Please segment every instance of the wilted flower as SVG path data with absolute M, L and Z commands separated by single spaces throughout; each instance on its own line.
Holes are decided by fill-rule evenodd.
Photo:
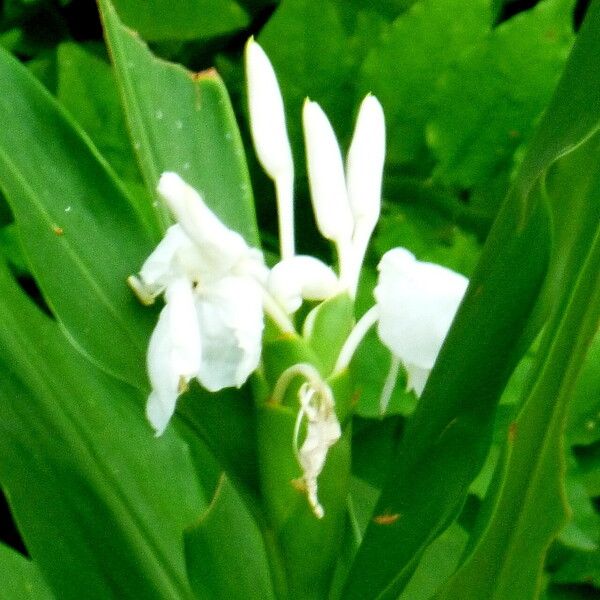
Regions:
M 306 380 L 298 389 L 299 409 L 294 429 L 293 446 L 297 461 L 302 470 L 302 477 L 295 482 L 306 493 L 309 504 L 317 518 L 324 517 L 324 510 L 318 499 L 318 478 L 324 466 L 329 449 L 341 438 L 341 427 L 336 415 L 334 397 L 331 388 L 322 378 L 318 370 L 310 363 L 298 363 L 285 370 L 280 376 L 273 391 L 271 402 L 277 404 L 281 402 L 291 382 L 298 376 Z M 306 433 L 302 445 L 298 447 L 301 425 L 306 420 Z
M 333 396 L 328 386 L 315 387 L 309 383 L 303 383 L 299 390 L 300 409 L 297 420 L 295 445 L 297 441 L 298 431 L 302 419 L 306 418 L 306 435 L 301 447 L 296 450 L 297 459 L 303 471 L 302 480 L 306 491 L 308 502 L 317 518 L 323 518 L 324 510 L 318 499 L 318 484 L 317 480 L 324 466 L 329 448 L 335 444 L 341 436 L 341 428 L 335 413 Z
M 151 338 L 148 353 L 148 368 L 152 391 L 148 400 L 147 415 L 158 436 L 163 432 L 174 411 L 177 396 L 184 390 L 191 379 L 196 378 L 208 391 L 217 391 L 226 387 L 241 386 L 256 368 L 260 359 L 263 325 L 263 287 L 267 274 L 260 251 L 249 247 L 239 234 L 227 228 L 205 204 L 199 194 L 175 173 L 163 173 L 157 189 L 179 222 L 169 228 L 164 238 L 142 266 L 139 277 L 130 277 L 129 283 L 143 302 L 150 303 L 164 291 L 166 302 Z
M 385 254 L 379 264 L 379 280 L 374 292 L 377 303 L 378 319 L 378 334 L 381 340 L 404 365 L 408 375 L 407 389 L 414 389 L 417 395 L 421 394 L 468 285 L 468 278 L 440 265 L 419 261 L 405 248 L 395 248 Z

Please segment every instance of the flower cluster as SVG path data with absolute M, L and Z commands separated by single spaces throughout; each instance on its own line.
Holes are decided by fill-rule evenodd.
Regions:
M 337 272 L 313 256 L 296 255 L 294 235 L 294 166 L 286 126 L 283 102 L 273 67 L 261 47 L 251 38 L 246 47 L 245 59 L 248 84 L 248 102 L 253 143 L 261 165 L 274 182 L 278 210 L 281 261 L 268 270 L 259 249 L 251 248 L 239 234 L 227 228 L 206 205 L 200 195 L 175 173 L 163 173 L 156 190 L 169 207 L 176 221 L 143 265 L 138 276 L 129 277 L 129 284 L 145 305 L 164 295 L 165 302 L 149 344 L 147 365 L 152 390 L 147 403 L 147 416 L 158 436 L 164 431 L 175 409 L 176 400 L 194 377 L 209 392 L 243 384 L 260 363 L 264 317 L 266 312 L 284 332 L 294 332 L 293 315 L 305 300 L 321 301 L 343 292 L 354 298 L 367 246 L 380 214 L 382 176 L 385 151 L 385 127 L 382 107 L 374 96 L 367 95 L 361 104 L 345 165 L 332 126 L 319 105 L 307 99 L 302 110 L 308 174 L 313 208 L 320 233 L 335 245 L 339 267 Z M 398 248 L 385 254 L 379 265 L 379 280 L 374 292 L 376 303 L 359 321 L 343 346 L 333 374 L 344 370 L 368 329 L 375 324 L 381 341 L 392 351 L 392 366 L 382 394 L 381 409 L 385 411 L 401 362 L 408 372 L 408 387 L 420 395 L 466 288 L 467 279 L 443 267 L 418 261 L 406 249 Z M 328 450 L 342 436 L 332 391 L 313 365 L 296 364 L 281 375 L 272 396 L 281 397 L 293 377 L 305 379 L 298 392 L 299 409 L 293 443 L 309 503 L 318 518 L 325 514 L 317 496 L 317 479 L 323 468 Z M 305 422 L 305 434 L 300 445 L 301 424 Z
M 263 286 L 268 275 L 261 252 L 249 247 L 239 234 L 227 228 L 208 208 L 198 193 L 174 173 L 167 172 L 160 177 L 158 191 L 178 221 L 167 230 L 163 239 L 142 266 L 139 277 L 131 276 L 128 282 L 143 303 L 152 303 L 157 296 L 164 293 L 166 302 L 150 340 L 147 361 L 149 377 L 152 389 L 147 406 L 147 415 L 158 436 L 163 432 L 173 413 L 178 395 L 184 391 L 192 378 L 196 378 L 204 388 L 213 392 L 231 386 L 241 386 L 256 368 L 260 360 L 263 325 Z

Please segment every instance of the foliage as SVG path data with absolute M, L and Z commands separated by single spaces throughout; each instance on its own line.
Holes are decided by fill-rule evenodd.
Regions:
M 580 32 L 573 31 L 574 0 L 542 0 L 516 14 L 509 2 L 438 0 L 280 0 L 224 0 L 135 2 L 99 0 L 100 18 L 85 0 L 4 2 L 0 18 L 0 104 L 5 120 L 0 136 L 0 483 L 28 556 L 0 542 L 1 598 L 111 598 L 245 598 L 562 599 L 600 593 L 600 334 L 599 223 L 600 181 L 600 2 L 592 1 Z M 269 253 L 275 254 L 274 190 L 257 163 L 250 141 L 241 53 L 247 36 L 254 34 L 273 62 L 282 89 L 298 179 L 296 187 L 298 246 L 327 260 L 331 249 L 319 238 L 310 213 L 300 115 L 305 95 L 322 104 L 347 151 L 360 99 L 370 91 L 382 101 L 388 130 L 383 212 L 364 266 L 355 307 L 343 296 L 300 310 L 297 321 L 314 319 L 310 336 L 280 338 L 267 323 L 261 371 L 244 388 L 211 394 L 193 383 L 180 401 L 173 426 L 155 440 L 142 409 L 149 391 L 144 356 L 158 310 L 140 307 L 126 285 L 171 221 L 155 190 L 161 172 L 176 171 L 198 190 L 223 222 Z M 347 372 L 331 379 L 344 432 L 319 479 L 319 493 L 329 513 L 319 522 L 290 481 L 300 476 L 292 445 L 297 411 L 296 388 L 277 407 L 267 400 L 280 375 L 298 360 L 310 361 L 328 377 L 352 324 L 372 305 L 379 257 L 392 247 L 407 246 L 418 258 L 447 266 L 470 277 L 470 288 L 420 400 L 406 390 L 406 374 L 401 370 L 386 414 L 378 411 L 390 356 L 373 330 L 361 344 Z

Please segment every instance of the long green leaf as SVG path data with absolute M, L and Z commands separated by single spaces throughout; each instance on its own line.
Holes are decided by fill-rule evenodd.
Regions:
M 538 353 L 538 365 L 533 369 L 537 375 L 526 403 L 517 419 L 510 427 L 498 488 L 499 494 L 484 532 L 469 558 L 439 595 L 440 600 L 451 600 L 455 598 L 508 600 L 512 598 L 532 599 L 538 597 L 546 550 L 567 521 L 567 507 L 563 482 L 566 470 L 562 440 L 567 408 L 573 394 L 574 386 L 600 319 L 600 230 L 598 226 L 600 189 L 600 171 L 596 166 L 600 157 L 598 140 L 594 140 L 590 164 L 575 163 L 579 174 L 590 181 L 587 195 L 576 186 L 579 198 L 571 202 L 567 193 L 556 200 L 571 207 L 571 221 L 585 225 L 568 233 L 574 234 L 569 245 L 559 245 L 554 252 L 567 256 L 572 267 L 567 272 L 571 281 L 564 281 L 555 303 L 553 314 L 545 330 L 545 339 Z
M 491 508 L 486 507 L 485 515 L 492 514 L 481 538 L 467 562 L 444 588 L 440 597 L 449 600 L 457 596 L 482 598 L 537 598 L 546 550 L 566 522 L 567 508 L 563 479 L 566 471 L 562 440 L 567 408 L 573 396 L 574 386 L 597 326 L 593 311 L 598 309 L 593 302 L 600 267 L 593 255 L 585 262 L 596 237 L 600 237 L 600 168 L 600 134 L 564 158 L 546 187 L 555 217 L 554 256 L 549 285 L 554 300 L 553 313 L 545 330 L 545 338 L 538 352 L 530 394 L 518 418 L 512 425 L 506 440 L 505 455 L 496 486 L 500 491 L 490 498 Z
M 518 175 L 488 239 L 482 258 L 474 275 L 465 301 L 457 317 L 416 411 L 408 426 L 396 459 L 394 471 L 382 493 L 375 514 L 398 515 L 393 522 L 371 522 L 346 585 L 345 598 L 379 597 L 394 598 L 406 583 L 424 549 L 456 515 L 464 501 L 469 486 L 482 465 L 488 450 L 496 403 L 520 354 L 538 330 L 544 316 L 544 310 L 536 311 L 535 320 L 522 335 L 537 304 L 548 267 L 550 248 L 550 228 L 547 209 L 539 194 L 532 193 L 536 184 L 556 158 L 568 152 L 588 138 L 597 130 L 600 119 L 600 73 L 595 62 L 600 48 L 600 3 L 594 2 L 590 8 L 586 24 L 582 29 L 557 90 L 527 152 Z
M 0 543 L 0 571 L 2 575 L 2 585 L 0 589 L 0 600 L 52 600 L 53 596 L 47 586 L 35 564 L 11 548 Z
M 198 522 L 187 530 L 185 536 L 185 548 L 188 572 L 193 589 L 199 598 L 227 600 L 233 598 L 267 600 L 275 598 L 271 581 L 266 549 L 259 528 L 230 481 L 223 475 L 210 506 Z
M 57 598 L 95 598 L 192 598 L 185 571 L 182 541 L 183 530 L 207 505 L 195 475 L 187 447 L 170 431 L 157 441 L 143 415 L 140 393 L 97 370 L 71 348 L 54 322 L 42 315 L 18 289 L 4 266 L 0 266 L 0 362 L 4 373 L 0 381 L 0 480 L 25 544 Z
M 251 189 L 242 144 L 226 89 L 214 70 L 194 74 L 179 66 L 156 58 L 134 32 L 123 25 L 109 0 L 99 0 L 107 41 L 113 60 L 126 115 L 144 179 L 152 195 L 162 171 L 175 171 L 200 192 L 206 202 L 228 226 L 238 231 L 254 246 L 258 241 Z M 169 224 L 169 217 L 163 203 L 156 203 L 157 217 L 164 227 Z
M 0 130 L 0 184 L 13 210 L 24 250 L 43 295 L 75 346 L 105 370 L 137 386 L 145 386 L 144 357 L 152 316 L 148 311 L 141 311 L 126 284 L 126 277 L 137 270 L 150 249 L 149 237 L 138 214 L 133 210 L 124 191 L 89 141 L 30 73 L 6 52 L 0 50 L 0 110 L 6 122 Z

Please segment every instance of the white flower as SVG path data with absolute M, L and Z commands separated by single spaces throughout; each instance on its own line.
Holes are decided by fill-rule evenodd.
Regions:
M 335 244 L 339 263 L 339 278 L 343 288 L 353 297 L 356 293 L 359 277 L 367 246 L 379 215 L 382 174 L 385 151 L 385 127 L 383 111 L 377 99 L 369 94 L 361 104 L 345 170 L 339 145 L 330 122 L 318 103 L 306 99 L 303 109 L 303 124 L 306 152 L 306 160 L 313 208 L 317 225 L 322 235 Z M 258 159 L 265 171 L 274 180 L 277 198 L 281 258 L 284 263 L 295 257 L 293 194 L 294 166 L 286 127 L 283 100 L 274 70 L 266 54 L 251 37 L 246 44 L 245 61 L 251 134 Z M 299 284 L 293 283 L 289 290 L 277 289 L 277 293 L 288 313 L 294 312 L 299 305 L 297 300 L 308 297 L 299 291 Z M 317 277 L 312 285 L 319 286 L 323 270 L 312 271 Z M 278 286 L 293 279 L 276 274 Z M 300 286 L 307 290 L 308 282 L 305 278 Z
M 199 335 L 190 335 L 190 323 L 197 331 L 197 319 L 191 282 L 184 277 L 179 277 L 170 282 L 166 289 L 166 304 L 159 316 L 159 320 L 150 340 L 147 359 L 149 373 L 152 389 L 147 406 L 147 416 L 159 435 L 163 431 L 175 408 L 175 401 L 179 393 L 185 390 L 190 379 L 197 375 L 201 359 L 201 349 Z
M 374 292 L 379 315 L 378 333 L 381 340 L 404 365 L 408 374 L 408 389 L 414 389 L 417 395 L 421 394 L 468 285 L 468 278 L 440 265 L 418 261 L 407 249 L 395 248 L 384 255 L 379 264 L 379 280 Z
M 355 296 L 362 265 L 369 240 L 377 222 L 380 213 L 382 176 L 385 152 L 385 125 L 382 107 L 375 97 L 368 95 L 361 104 L 352 141 L 348 154 L 345 173 L 339 146 L 332 127 L 325 114 L 317 103 L 306 100 L 303 110 L 303 117 L 308 173 L 314 212 L 319 229 L 324 237 L 335 242 L 340 265 L 340 278 L 351 296 Z
M 197 377 L 201 384 L 209 391 L 217 391 L 223 388 L 233 386 L 240 387 L 256 368 L 260 360 L 263 325 L 262 310 L 262 288 L 253 278 L 245 276 L 227 276 L 204 288 L 198 287 L 197 315 L 203 354 Z
M 174 173 L 164 173 L 159 181 L 158 189 L 179 222 L 167 230 L 166 235 L 141 268 L 139 277 L 129 277 L 129 283 L 141 300 L 147 304 L 164 292 L 166 302 L 150 341 L 148 353 L 148 370 L 152 389 L 147 406 L 147 415 L 158 436 L 163 432 L 174 411 L 177 397 L 194 377 L 207 389 L 215 392 L 226 387 L 241 386 L 256 368 L 260 359 L 263 325 L 262 286 L 266 280 L 267 272 L 260 252 L 248 246 L 239 234 L 227 228 L 204 203 L 199 194 Z
M 382 179 L 385 154 L 385 121 L 382 107 L 377 98 L 369 94 L 363 100 L 360 106 L 352 139 L 347 158 L 346 169 L 346 178 L 349 200 L 355 224 L 354 235 L 359 227 L 364 227 L 372 231 L 378 221 L 380 212 Z
M 248 105 L 252 137 L 257 155 L 265 171 L 274 179 L 283 174 L 293 174 L 294 170 L 290 144 L 287 133 L 283 101 L 277 79 L 271 63 L 261 46 L 251 37 L 246 44 L 245 55 L 245 62 L 248 90 Z
M 294 313 L 301 306 L 303 299 L 312 300 L 324 300 L 336 294 L 340 288 L 338 279 L 331 268 L 312 256 L 297 255 L 279 262 L 270 271 L 267 284 L 267 288 L 272 295 L 289 314 Z

